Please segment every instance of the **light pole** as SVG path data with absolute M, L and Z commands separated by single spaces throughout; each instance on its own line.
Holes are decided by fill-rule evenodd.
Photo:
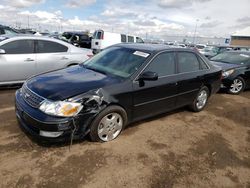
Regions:
M 195 44 L 196 34 L 197 26 L 199 19 L 196 19 L 196 23 L 195 28 L 193 39 L 193 44 Z

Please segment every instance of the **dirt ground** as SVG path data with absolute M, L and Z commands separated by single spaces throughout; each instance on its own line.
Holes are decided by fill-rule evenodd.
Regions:
M 130 187 L 152 188 L 187 187 L 250 187 L 250 90 L 236 96 L 220 93 L 211 98 L 206 109 L 199 113 L 192 113 L 185 108 L 132 125 L 123 132 L 118 139 L 108 143 L 93 143 L 87 140 L 74 144 L 69 152 L 69 145 L 47 147 L 38 145 L 27 137 L 20 129 L 15 118 L 14 107 L 14 90 L 0 90 L 0 187 L 49 187 L 53 188 L 60 187 L 97 187 Z

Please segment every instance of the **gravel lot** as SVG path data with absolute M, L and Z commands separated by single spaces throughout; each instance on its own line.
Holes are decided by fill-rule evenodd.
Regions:
M 211 98 L 207 107 L 202 113 L 192 113 L 185 108 L 131 125 L 122 134 L 119 138 L 109 143 L 93 143 L 87 140 L 73 144 L 69 152 L 69 145 L 40 146 L 28 138 L 20 129 L 15 118 L 14 105 L 14 89 L 10 90 L 0 90 L 0 187 L 89 187 L 140 187 L 144 188 L 151 187 L 155 188 L 168 187 L 250 187 L 250 91 L 243 92 L 240 96 L 236 96 L 220 93 Z

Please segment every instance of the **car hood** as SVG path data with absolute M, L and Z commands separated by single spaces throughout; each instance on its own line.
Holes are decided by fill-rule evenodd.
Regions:
M 50 72 L 36 76 L 28 80 L 26 83 L 29 89 L 39 95 L 47 99 L 55 101 L 68 99 L 68 98 L 79 95 L 88 91 L 101 88 L 107 85 L 118 83 L 123 80 L 117 77 L 108 76 L 85 68 L 81 66 L 77 65 L 78 66 L 74 66 L 56 71 Z
M 214 61 L 210 61 L 213 65 L 218 66 L 222 68 L 222 70 L 229 70 L 230 69 L 242 67 L 242 65 L 235 64 L 225 63 Z

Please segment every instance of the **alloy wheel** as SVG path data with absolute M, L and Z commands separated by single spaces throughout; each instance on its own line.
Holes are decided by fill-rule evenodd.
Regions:
M 112 140 L 116 138 L 122 130 L 123 124 L 123 120 L 120 114 L 116 113 L 110 113 L 102 118 L 98 126 L 98 135 L 101 140 L 106 142 Z
M 242 91 L 243 87 L 243 83 L 240 79 L 236 78 L 233 82 L 233 83 L 230 87 L 230 92 L 236 94 Z
M 203 90 L 199 92 L 197 99 L 196 105 L 198 109 L 202 109 L 206 104 L 208 97 L 208 92 L 207 94 L 206 90 Z

